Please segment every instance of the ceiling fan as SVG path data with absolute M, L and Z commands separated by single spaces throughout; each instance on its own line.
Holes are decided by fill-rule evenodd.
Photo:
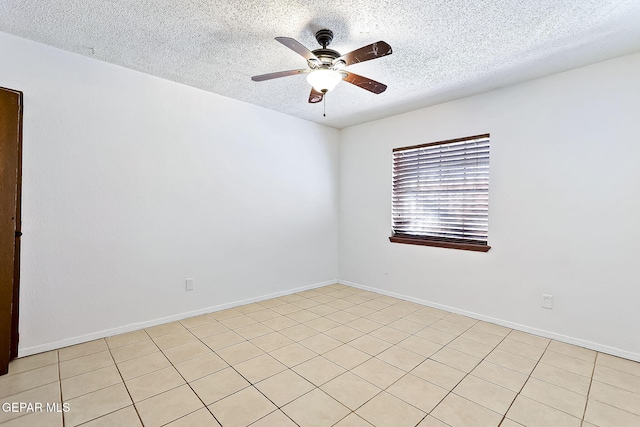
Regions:
M 295 39 L 287 37 L 275 37 L 276 40 L 300 55 L 307 60 L 308 68 L 303 69 L 283 71 L 254 76 L 250 79 L 257 82 L 288 76 L 300 74 L 308 74 L 307 79 L 312 87 L 308 102 L 315 103 L 322 101 L 325 94 L 343 80 L 378 95 L 386 90 L 386 85 L 376 81 L 345 70 L 344 67 L 357 63 L 374 59 L 392 54 L 392 47 L 383 40 L 363 47 L 343 55 L 336 51 L 327 48 L 333 38 L 333 32 L 327 29 L 322 29 L 315 34 L 315 38 L 322 47 L 311 51 Z

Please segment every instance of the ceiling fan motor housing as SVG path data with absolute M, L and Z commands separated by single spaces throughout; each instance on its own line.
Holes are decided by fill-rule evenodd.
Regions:
M 318 49 L 311 51 L 322 63 L 322 65 L 331 66 L 334 60 L 340 57 L 341 55 L 340 53 L 334 50 L 330 49 L 322 48 L 323 49 Z

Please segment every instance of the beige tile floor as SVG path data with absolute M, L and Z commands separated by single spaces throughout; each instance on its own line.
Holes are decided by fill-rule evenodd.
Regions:
M 382 295 L 341 285 L 333 285 L 27 357 L 11 362 L 9 374 L 0 378 L 0 402 L 68 403 L 69 412 L 0 412 L 0 425 L 5 426 L 162 426 L 285 427 L 292 426 L 383 427 L 584 426 L 640 427 L 640 363 L 577 347 Z

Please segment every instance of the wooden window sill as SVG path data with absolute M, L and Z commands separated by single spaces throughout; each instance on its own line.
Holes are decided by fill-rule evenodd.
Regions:
M 390 236 L 389 238 L 390 242 L 418 245 L 438 247 L 454 249 L 483 252 L 487 252 L 491 247 L 487 245 L 483 245 L 467 243 L 462 243 L 436 240 L 432 240 L 421 238 L 402 237 L 396 236 Z

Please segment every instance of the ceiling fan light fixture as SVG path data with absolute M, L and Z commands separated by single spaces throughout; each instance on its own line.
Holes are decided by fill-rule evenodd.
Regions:
M 338 83 L 342 80 L 343 76 L 338 72 L 333 70 L 327 69 L 318 69 L 320 70 L 315 70 L 308 74 L 307 79 L 308 83 L 317 91 L 323 93 L 330 91 L 335 88 Z

